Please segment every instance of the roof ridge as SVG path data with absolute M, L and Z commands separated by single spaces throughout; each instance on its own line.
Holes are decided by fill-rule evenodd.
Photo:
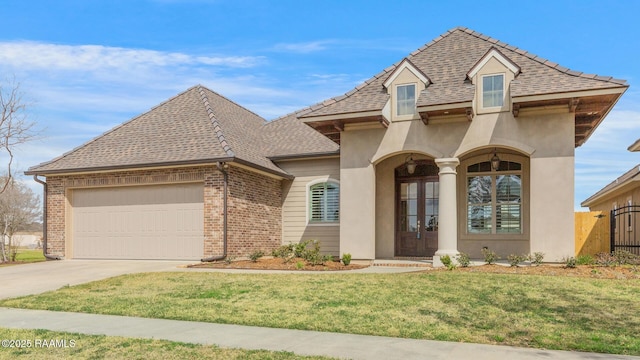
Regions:
M 568 75 L 595 80 L 614 83 L 620 85 L 627 85 L 627 80 L 617 79 L 610 76 L 601 76 L 594 74 L 586 74 L 583 72 L 573 70 L 529 52 L 501 41 L 465 27 L 458 27 L 448 31 L 450 32 L 457 31 L 461 31 L 480 39 L 492 43 L 493 46 L 500 47 L 526 57 L 541 64 Z
M 260 118 L 265 121 L 266 124 L 267 120 L 258 114 L 242 105 L 215 91 L 207 87 L 200 84 L 197 85 L 198 89 L 199 88 L 205 89 L 216 95 L 233 104 L 254 115 Z
M 231 147 L 229 143 L 226 139 L 222 131 L 222 128 L 210 104 L 207 96 L 203 89 L 204 87 L 198 84 L 196 87 L 199 93 L 202 102 L 212 123 L 213 129 L 220 144 L 222 148 L 228 156 L 234 157 L 235 154 Z
M 137 115 L 130 119 L 124 122 L 119 124 L 103 133 L 95 137 L 80 145 L 75 147 L 59 156 L 52 159 L 30 167 L 29 169 L 40 167 L 51 164 L 60 160 L 70 155 L 78 150 L 88 146 L 93 143 L 102 138 L 127 125 L 139 118 L 164 105 L 170 102 L 179 97 L 184 95 L 196 87 L 197 86 L 192 86 L 186 90 L 173 96 L 158 104 L 152 107 L 148 110 L 142 113 Z

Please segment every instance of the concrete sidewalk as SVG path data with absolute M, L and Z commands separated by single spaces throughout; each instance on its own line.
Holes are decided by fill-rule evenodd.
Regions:
M 583 359 L 640 359 L 640 357 L 560 351 L 555 351 L 498 346 L 383 337 L 256 327 L 195 322 L 61 312 L 0 308 L 0 328 L 42 329 L 89 334 L 155 339 L 219 346 L 228 348 L 259 349 L 278 351 L 288 351 L 300 355 L 323 355 L 341 358 L 360 359 L 412 359 L 451 360 L 459 359 L 490 360 L 507 358 L 522 359 L 576 360 Z

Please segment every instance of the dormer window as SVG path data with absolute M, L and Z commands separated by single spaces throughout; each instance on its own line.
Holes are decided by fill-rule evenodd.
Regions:
M 408 84 L 406 85 L 398 85 L 396 89 L 397 89 L 397 111 L 396 115 L 400 116 L 403 115 L 412 115 L 415 113 L 416 89 L 416 84 Z
M 482 77 L 482 108 L 498 107 L 502 107 L 504 104 L 504 74 L 497 74 L 495 75 L 487 75 Z

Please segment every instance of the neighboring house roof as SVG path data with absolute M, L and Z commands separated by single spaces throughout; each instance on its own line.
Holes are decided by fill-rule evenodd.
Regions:
M 629 151 L 636 152 L 640 151 L 640 139 L 638 139 L 631 145 L 628 148 Z
M 625 190 L 640 180 L 640 163 L 618 178 L 581 203 L 581 206 L 586 207 L 590 207 L 609 198 L 610 195 L 613 195 Z M 636 186 L 640 186 L 639 182 Z
M 558 94 L 627 87 L 626 81 L 577 72 L 469 29 L 460 27 L 448 31 L 409 55 L 407 59 L 433 81 L 419 96 L 416 104 L 418 108 L 439 105 L 469 103 L 473 100 L 475 87 L 465 76 L 491 48 L 495 48 L 520 68 L 521 72 L 511 84 L 511 94 L 514 104 L 519 98 L 529 101 L 526 97 L 535 95 Z M 344 95 L 330 99 L 312 106 L 300 112 L 300 118 L 309 123 L 313 122 L 315 118 L 326 118 L 330 116 L 351 114 L 361 112 L 381 111 L 389 99 L 389 95 L 383 85 L 387 78 L 402 62 L 402 60 L 379 73 Z M 609 109 L 590 109 L 592 116 L 594 111 L 604 112 L 598 120 L 604 117 L 619 95 L 612 100 Z M 576 145 L 583 143 L 590 133 L 591 129 L 580 139 L 576 139 Z M 599 124 L 589 117 L 591 128 L 595 128 Z M 576 114 L 582 109 L 578 108 Z
M 261 117 L 224 97 L 202 86 L 195 86 L 155 107 L 149 111 L 126 122 L 53 160 L 31 167 L 25 174 L 53 174 L 173 165 L 208 163 L 219 161 L 234 161 L 282 176 L 289 177 L 287 173 L 275 165 L 267 156 L 274 155 L 280 156 L 335 152 L 338 146 L 296 119 L 284 119 L 270 124 Z M 292 137 L 297 137 L 298 141 L 291 141 Z

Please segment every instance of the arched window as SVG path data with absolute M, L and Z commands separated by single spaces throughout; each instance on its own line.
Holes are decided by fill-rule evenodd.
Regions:
M 335 182 L 323 182 L 309 186 L 309 223 L 338 222 L 339 220 L 339 184 Z
M 523 210 L 522 163 L 502 160 L 498 169 L 492 169 L 490 161 L 484 161 L 467 166 L 467 234 L 523 234 Z

